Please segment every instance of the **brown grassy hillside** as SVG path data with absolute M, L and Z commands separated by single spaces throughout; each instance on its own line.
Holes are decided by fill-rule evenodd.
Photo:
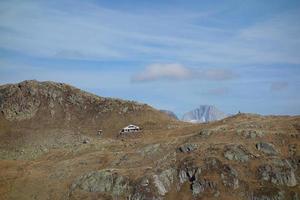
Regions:
M 129 199 L 133 200 L 152 199 L 223 199 L 227 200 L 238 199 L 264 200 L 299 199 L 300 155 L 299 149 L 300 116 L 264 116 L 249 114 L 239 114 L 217 122 L 202 124 L 192 124 L 175 121 L 158 111 L 146 105 L 127 101 L 98 97 L 67 85 L 49 82 L 26 81 L 19 84 L 1 86 L 0 91 L 1 118 L 0 123 L 0 199 L 110 199 Z M 130 123 L 134 123 L 142 127 L 144 131 L 126 136 L 117 137 L 119 129 Z M 96 136 L 97 129 L 104 129 L 104 136 Z

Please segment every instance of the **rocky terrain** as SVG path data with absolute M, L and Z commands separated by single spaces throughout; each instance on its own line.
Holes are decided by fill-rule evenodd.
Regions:
M 200 105 L 199 107 L 184 114 L 182 118 L 182 121 L 194 123 L 201 123 L 210 122 L 223 119 L 228 116 L 226 114 L 215 107 L 216 106 L 210 105 Z
M 147 105 L 134 102 L 96 96 L 65 84 L 49 82 L 26 81 L 16 84 L 0 85 L 0 199 L 18 199 L 22 200 L 41 199 L 67 199 L 71 200 L 88 199 L 170 200 L 175 199 L 183 200 L 194 199 L 219 199 L 230 200 L 234 199 L 257 200 L 296 200 L 300 198 L 300 154 L 299 150 L 300 140 L 300 116 L 263 116 L 251 114 L 239 114 L 214 122 L 202 124 L 196 124 L 181 122 Z M 129 124 L 135 124 L 141 127 L 143 131 L 119 135 L 119 130 Z M 102 133 L 97 132 L 101 129 Z

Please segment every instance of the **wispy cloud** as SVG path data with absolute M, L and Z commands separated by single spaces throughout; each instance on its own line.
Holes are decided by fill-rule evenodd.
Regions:
M 185 80 L 200 79 L 205 80 L 220 81 L 229 80 L 237 77 L 237 75 L 232 71 L 228 69 L 209 68 L 209 69 L 190 68 L 185 66 L 181 64 L 175 63 L 168 64 L 156 63 L 157 64 L 152 64 L 148 66 L 142 71 L 132 76 L 132 81 L 137 82 L 152 81 L 165 79 L 166 80 Z
M 299 23 L 295 19 L 299 18 L 299 12 L 294 12 L 277 16 L 250 26 L 245 24 L 233 30 L 225 27 L 209 25 L 208 20 L 217 18 L 218 10 L 214 10 L 202 12 L 177 12 L 156 12 L 150 10 L 146 12 L 132 12 L 105 8 L 93 3 L 84 3 L 77 1 L 73 4 L 67 4 L 62 7 L 58 7 L 45 1 L 20 1 L 10 0 L 0 2 L 0 48 L 8 49 L 35 56 L 42 57 L 96 60 L 117 60 L 154 60 L 158 62 L 191 62 L 197 62 L 218 64 L 231 63 L 241 64 L 246 63 L 272 63 L 277 62 L 300 63 L 299 46 L 300 36 Z

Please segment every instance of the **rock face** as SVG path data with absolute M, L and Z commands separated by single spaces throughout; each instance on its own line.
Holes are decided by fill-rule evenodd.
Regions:
M 279 153 L 275 150 L 275 146 L 273 144 L 262 142 L 260 142 L 256 144 L 256 148 L 260 151 L 261 151 L 266 154 L 269 155 L 276 155 Z
M 36 112 L 37 112 L 41 102 L 40 101 L 37 97 L 38 93 L 38 91 L 36 87 L 37 83 L 36 82 L 30 83 L 32 82 L 25 82 L 22 84 L 18 85 L 14 85 L 10 87 L 1 86 L 0 89 L 0 109 L 6 119 L 12 121 L 16 120 L 17 121 L 29 119 L 35 116 Z M 31 85 L 29 84 L 33 84 L 33 88 Z M 14 98 L 9 98 L 9 97 L 13 97 Z
M 75 180 L 71 187 L 71 191 L 74 191 L 75 189 L 79 189 L 83 190 L 87 192 L 106 192 L 111 193 L 113 197 L 123 196 L 129 193 L 131 189 L 129 181 L 129 179 L 116 173 L 112 173 L 108 171 L 104 170 L 100 170 L 102 171 L 94 171 L 84 175 Z
M 224 156 L 226 158 L 229 160 L 235 160 L 241 162 L 246 162 L 248 161 L 250 157 L 249 155 L 243 147 L 244 146 L 238 145 L 230 145 L 225 147 Z
M 174 169 L 170 169 L 166 170 L 157 175 L 158 174 L 153 175 L 154 185 L 155 185 L 157 189 L 159 194 L 163 196 L 170 190 L 171 186 L 174 182 L 176 173 L 176 170 Z
M 286 160 L 282 161 L 282 164 L 279 165 L 279 163 L 275 163 L 272 165 L 269 164 L 260 166 L 258 169 L 258 173 L 261 180 L 271 182 L 272 184 L 284 186 L 292 187 L 297 185 L 297 181 L 295 173 L 295 171 L 292 167 L 290 163 Z
M 212 121 L 220 120 L 226 117 L 227 115 L 215 107 L 211 105 L 202 105 L 197 108 L 184 114 L 182 118 L 183 121 L 195 123 L 211 122 Z
M 166 114 L 172 118 L 178 120 L 178 119 L 177 115 L 173 112 L 169 110 L 159 110 L 162 112 Z

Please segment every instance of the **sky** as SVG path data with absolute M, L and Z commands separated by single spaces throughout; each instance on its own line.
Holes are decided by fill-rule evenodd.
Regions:
M 15 83 L 25 80 L 54 81 L 67 83 L 101 96 L 113 97 L 143 102 L 160 109 L 173 110 L 178 116 L 203 104 L 214 105 L 226 113 L 233 114 L 239 111 L 251 113 L 285 115 L 300 115 L 300 1 L 294 0 L 153 0 L 109 0 L 105 1 L 97 0 L 53 0 L 49 1 L 37 0 L 0 0 L 0 84 Z

